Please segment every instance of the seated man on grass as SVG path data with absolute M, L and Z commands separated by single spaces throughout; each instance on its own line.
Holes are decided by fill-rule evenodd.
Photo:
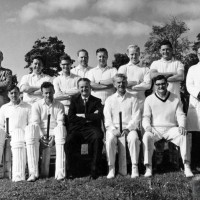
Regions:
M 39 151 L 39 147 L 40 143 L 44 143 L 47 146 L 51 146 L 55 140 L 56 152 L 56 166 L 55 177 L 57 180 L 61 180 L 65 178 L 65 168 L 66 162 L 64 148 L 66 133 L 66 129 L 64 125 L 64 108 L 63 104 L 55 100 L 53 96 L 55 92 L 54 89 L 53 84 L 49 82 L 44 82 L 41 87 L 42 94 L 44 98 L 36 102 L 32 105 L 31 120 L 31 124 L 27 127 L 26 132 L 26 140 L 28 160 L 29 172 L 30 176 L 28 181 L 35 181 L 39 176 L 38 169 Z M 47 132 L 47 122 L 49 113 L 50 115 L 49 137 L 50 136 L 48 141 L 46 140 Z
M 186 117 L 182 109 L 182 105 L 177 95 L 170 92 L 167 89 L 168 84 L 167 79 L 164 75 L 158 75 L 154 80 L 156 92 L 146 98 L 144 106 L 144 110 L 142 123 L 145 133 L 143 137 L 144 157 L 144 163 L 146 167 L 146 172 L 144 176 L 148 177 L 152 176 L 152 157 L 154 149 L 154 143 L 162 139 L 165 139 L 171 142 L 180 147 L 180 151 L 184 166 L 184 172 L 187 177 L 192 177 L 193 174 L 190 168 L 190 158 L 191 146 L 190 142 L 189 137 L 185 128 L 186 122 Z
M 128 148 L 129 148 L 132 165 L 132 171 L 131 178 L 135 178 L 139 176 L 138 167 L 138 160 L 140 148 L 140 141 L 138 136 L 137 129 L 139 129 L 139 124 L 141 120 L 141 113 L 138 99 L 134 97 L 131 93 L 126 92 L 127 84 L 127 77 L 123 74 L 116 74 L 114 77 L 114 86 L 117 90 L 117 92 L 106 99 L 104 110 L 105 122 L 106 130 L 106 150 L 108 159 L 109 171 L 107 179 L 114 178 L 115 174 L 115 160 L 117 148 L 117 141 L 118 137 L 125 135 L 128 143 Z M 122 132 L 120 132 L 119 116 L 119 112 L 123 113 L 122 114 Z M 125 175 L 127 174 L 122 174 Z

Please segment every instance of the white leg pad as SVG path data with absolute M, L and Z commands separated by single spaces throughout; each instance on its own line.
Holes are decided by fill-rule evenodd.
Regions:
M 38 168 L 39 154 L 39 142 L 41 130 L 39 126 L 37 125 L 30 125 L 26 127 L 25 132 L 25 137 L 27 148 L 28 168 L 29 166 L 29 175 L 33 175 L 37 177 L 39 176 Z
M 63 126 L 57 126 L 54 130 L 55 139 L 56 149 L 56 165 L 55 178 L 58 179 L 65 178 L 66 174 L 66 160 L 65 156 L 64 147 L 66 135 L 66 128 Z
M 4 147 L 6 132 L 2 129 L 0 129 L 0 164 L 2 162 L 2 158 Z
M 25 134 L 24 130 L 20 129 L 16 129 L 12 132 L 11 143 L 11 147 L 13 158 L 12 156 L 13 161 L 12 170 L 12 181 L 20 181 L 25 180 L 25 175 L 26 157 L 25 140 Z

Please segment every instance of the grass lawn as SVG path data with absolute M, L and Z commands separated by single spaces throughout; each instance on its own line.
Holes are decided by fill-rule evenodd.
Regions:
M 142 176 L 136 179 L 131 179 L 130 176 L 124 177 L 117 175 L 116 179 L 108 180 L 107 181 L 106 176 L 99 177 L 97 180 L 89 180 L 89 177 L 78 178 L 71 180 L 56 181 L 53 177 L 48 179 L 40 179 L 33 183 L 25 182 L 27 181 L 22 182 L 14 183 L 10 180 L 4 179 L 0 179 L 0 199 L 68 199 L 73 200 L 80 199 L 96 199 L 103 199 L 107 200 L 112 199 L 116 199 L 120 200 L 123 199 L 127 200 L 131 199 L 138 200 L 142 199 L 155 200 L 169 199 L 171 200 L 184 199 L 188 200 L 192 198 L 191 179 L 184 178 L 183 172 L 169 172 L 171 173 L 156 174 L 151 178 L 145 178 Z

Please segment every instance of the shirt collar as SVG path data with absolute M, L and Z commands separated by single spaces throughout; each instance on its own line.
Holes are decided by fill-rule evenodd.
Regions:
M 140 64 L 140 60 L 137 64 L 133 64 L 130 60 L 129 63 L 126 65 L 130 66 L 132 65 L 139 66 Z
M 45 75 L 42 73 L 38 75 L 34 73 L 29 74 L 33 77 L 43 77 Z
M 87 70 L 91 67 L 88 67 L 90 66 L 84 67 L 79 64 L 76 68 L 83 71 L 86 70 Z
M 24 103 L 23 102 L 23 101 L 20 100 L 20 103 L 15 105 L 16 104 L 12 104 L 14 103 L 10 101 L 8 104 L 10 106 L 19 106 Z
M 115 96 L 118 98 L 123 98 L 123 99 L 127 96 L 127 92 L 124 92 L 126 93 L 122 96 L 117 92 L 116 91 Z
M 171 60 L 166 60 L 162 58 L 160 59 L 162 62 L 169 63 L 173 62 L 175 59 L 174 60 L 173 56 Z
M 42 104 L 45 105 L 50 106 L 54 104 L 55 103 L 55 99 L 54 98 L 52 104 L 48 105 L 46 103 L 43 97 L 42 102 Z

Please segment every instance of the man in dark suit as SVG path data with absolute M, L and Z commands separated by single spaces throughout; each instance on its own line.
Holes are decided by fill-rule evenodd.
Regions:
M 88 142 L 89 148 L 92 152 L 91 175 L 91 179 L 96 179 L 98 175 L 97 174 L 97 170 L 98 164 L 101 159 L 103 143 L 103 133 L 101 129 L 101 121 L 103 117 L 102 107 L 101 100 L 91 95 L 91 89 L 90 80 L 86 78 L 81 78 L 78 82 L 78 88 L 81 94 L 76 95 L 71 99 L 71 103 L 69 109 L 68 115 L 69 121 L 69 132 L 67 136 L 65 147 L 67 163 L 67 172 L 69 178 L 73 178 L 75 167 L 75 163 L 74 152 L 77 152 L 77 149 L 80 149 L 82 143 Z

